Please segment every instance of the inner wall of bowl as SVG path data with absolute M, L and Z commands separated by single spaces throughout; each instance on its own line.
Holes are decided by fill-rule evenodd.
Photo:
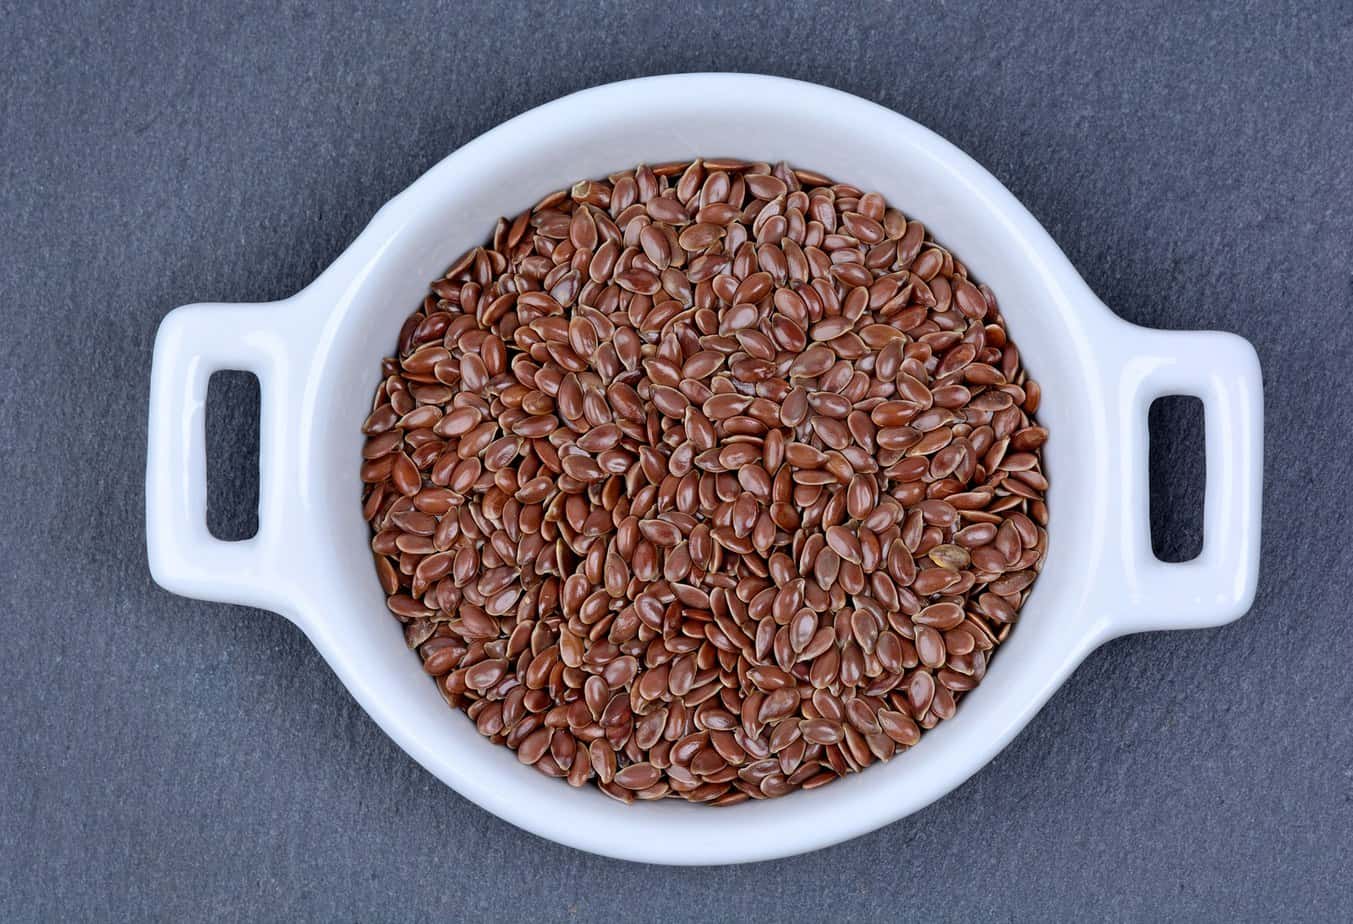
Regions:
M 777 824 L 802 825 L 813 815 L 825 822 L 843 811 L 895 817 L 932 800 L 976 768 L 968 755 L 990 753 L 992 736 L 1031 700 L 1042 698 L 1068 643 L 1048 640 L 1084 626 L 1082 569 L 1067 566 L 1066 555 L 1086 545 L 1096 448 L 1085 424 L 1072 419 L 1072 408 L 1093 386 L 1075 352 L 1082 332 L 1070 306 L 1049 295 L 1049 276 L 1030 267 L 1036 256 L 1015 222 L 995 208 L 943 143 L 894 116 L 872 120 L 831 93 L 826 105 L 806 107 L 801 95 L 723 94 L 720 98 L 688 95 L 648 105 L 616 96 L 614 107 L 596 106 L 587 119 L 563 109 L 554 118 L 540 112 L 508 124 L 445 161 L 393 205 L 400 222 L 386 246 L 379 246 L 331 320 L 332 341 L 315 401 L 316 518 L 329 544 L 323 620 L 335 650 L 326 652 L 379 722 L 430 769 L 494 811 L 513 817 L 513 798 L 547 799 L 561 826 L 575 809 L 622 826 L 655 812 L 690 836 L 708 836 L 711 851 L 745 812 L 758 811 L 763 837 Z M 920 220 L 994 289 L 1031 373 L 1045 387 L 1040 419 L 1053 433 L 1044 459 L 1052 480 L 1050 550 L 1044 573 L 1010 640 L 998 651 L 984 684 L 965 699 L 956 718 L 931 731 L 914 751 L 818 791 L 718 811 L 672 802 L 621 807 L 589 787 L 576 792 L 519 764 L 509 750 L 487 744 L 462 714 L 448 709 L 404 643 L 373 573 L 359 498 L 360 424 L 369 408 L 382 357 L 392 352 L 400 325 L 438 275 L 463 251 L 486 241 L 499 215 L 511 216 L 554 189 L 640 163 L 658 163 L 704 155 L 790 162 L 885 195 L 891 205 Z

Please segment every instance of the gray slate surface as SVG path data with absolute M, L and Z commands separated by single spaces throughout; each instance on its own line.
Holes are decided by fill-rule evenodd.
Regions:
M 822 7 L 797 0 L 725 8 L 717 3 L 423 6 L 19 4 L 0 1 L 0 466 L 6 485 L 0 528 L 0 919 L 274 919 L 679 920 L 1346 919 L 1353 894 L 1353 635 L 1348 628 L 1349 366 L 1353 293 L 1353 6 L 1328 4 L 893 4 Z M 1257 344 L 1267 377 L 1266 536 L 1260 596 L 1250 616 L 1223 630 L 1124 638 L 1095 653 L 1017 741 L 961 790 L 918 815 L 848 844 L 786 861 L 742 868 L 658 869 L 600 859 L 533 838 L 472 807 L 406 758 L 357 707 L 296 629 L 275 615 L 178 599 L 152 585 L 145 562 L 142 479 L 150 347 L 158 319 L 178 303 L 277 299 L 299 289 L 344 248 L 379 206 L 449 151 L 506 118 L 572 89 L 652 72 L 741 69 L 810 79 L 862 95 L 920 120 L 975 155 L 1031 208 L 1106 302 L 1143 325 L 1236 330 Z M 212 410 L 219 525 L 228 533 L 248 532 L 251 390 L 233 382 Z M 1156 508 L 1197 510 L 1201 475 L 1188 453 L 1157 484 Z M 1196 517 L 1178 515 L 1162 549 L 1169 556 L 1197 540 Z M 1167 413 L 1162 431 L 1186 442 L 1197 423 Z

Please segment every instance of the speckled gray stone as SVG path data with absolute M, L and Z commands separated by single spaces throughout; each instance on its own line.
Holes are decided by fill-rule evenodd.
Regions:
M 1353 355 L 1353 8 L 1346 3 L 881 4 L 747 3 L 385 4 L 120 5 L 0 0 L 0 461 L 6 487 L 0 527 L 0 919 L 529 920 L 1345 920 L 1353 893 L 1353 637 L 1349 620 L 1350 359 Z M 1267 390 L 1266 536 L 1259 598 L 1251 615 L 1227 629 L 1125 638 L 1095 653 L 1016 742 L 958 792 L 911 818 L 837 848 L 759 867 L 650 869 L 597 858 L 530 837 L 465 802 L 410 761 L 361 712 L 296 629 L 274 615 L 174 598 L 151 584 L 145 561 L 142 482 L 150 346 L 159 318 L 182 302 L 270 300 L 297 291 L 342 250 L 378 207 L 446 153 L 508 117 L 575 88 L 648 73 L 721 68 L 784 74 L 852 91 L 916 118 L 972 153 L 1030 207 L 1105 301 L 1131 321 L 1167 328 L 1222 328 L 1250 337 L 1262 356 Z M 237 534 L 247 522 L 250 389 L 230 382 L 213 410 L 212 447 L 240 447 L 218 469 L 216 523 Z M 1156 509 L 1196 510 L 1202 476 L 1189 455 L 1156 484 Z M 1197 543 L 1196 516 L 1179 515 L 1163 554 Z M 1187 441 L 1197 422 L 1166 414 L 1164 431 Z

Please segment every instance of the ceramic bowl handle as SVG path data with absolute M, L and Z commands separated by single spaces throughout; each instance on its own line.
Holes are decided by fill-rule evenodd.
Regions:
M 281 330 L 286 303 L 249 305 L 199 304 L 174 309 L 162 322 L 157 333 L 152 364 L 146 486 L 147 546 L 152 577 L 171 592 L 195 598 L 248 605 L 289 613 L 291 607 L 285 574 L 288 557 L 282 538 L 283 475 L 275 460 L 292 436 L 286 423 L 288 402 L 296 399 L 295 377 L 304 372 Z M 259 530 L 252 539 L 224 542 L 211 536 L 206 527 L 206 467 L 204 422 L 208 379 L 217 370 L 244 370 L 257 375 L 261 390 Z
M 1111 416 L 1120 448 L 1120 483 L 1105 484 L 1103 489 L 1118 492 L 1110 516 L 1110 561 L 1117 553 L 1124 579 L 1112 599 L 1105 601 L 1109 637 L 1139 631 L 1217 626 L 1235 620 L 1249 609 L 1255 594 L 1259 562 L 1261 520 L 1263 413 L 1262 378 L 1256 353 L 1248 341 L 1227 332 L 1162 332 L 1124 324 L 1121 338 L 1116 338 L 1116 354 L 1123 359 L 1105 369 Z M 1201 398 L 1205 419 L 1206 480 L 1202 551 L 1195 560 L 1166 564 L 1156 558 L 1151 549 L 1148 485 L 1148 409 L 1154 400 L 1171 394 Z

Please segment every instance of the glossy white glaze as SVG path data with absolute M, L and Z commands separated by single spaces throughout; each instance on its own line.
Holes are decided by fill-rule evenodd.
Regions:
M 771 77 L 709 74 L 656 77 L 602 86 L 542 106 L 487 133 L 445 159 L 388 204 L 338 260 L 298 296 L 267 305 L 196 304 L 175 310 L 161 323 L 153 357 L 147 480 L 147 536 L 151 571 L 161 586 L 183 595 L 276 610 L 300 626 L 373 719 L 424 767 L 483 808 L 543 837 L 609 856 L 656 863 L 707 864 L 760 860 L 807 851 L 865 833 L 924 807 L 977 772 L 1022 728 L 1088 652 L 1110 637 L 1139 630 L 1215 626 L 1238 618 L 1254 598 L 1259 556 L 1262 425 L 1261 375 L 1252 346 L 1230 333 L 1159 333 L 1122 322 L 1095 297 L 1039 224 L 991 175 L 951 144 L 893 111 L 824 87 Z M 359 500 L 360 426 L 400 323 L 448 263 L 485 238 L 499 216 L 515 214 L 552 189 L 641 162 L 656 163 L 701 155 L 788 161 L 876 191 L 925 225 L 995 291 L 1032 376 L 1042 384 L 1050 542 L 1047 563 L 1016 629 L 957 714 L 905 755 L 819 790 L 718 810 L 671 801 L 622 806 L 589 787 L 578 791 L 520 765 L 509 750 L 487 744 L 463 715 L 447 708 L 389 617 L 372 566 Z M 1162 565 L 1151 554 L 1147 505 L 1146 410 L 1155 396 L 1194 394 L 1205 402 L 1207 476 L 1204 548 L 1194 562 Z M 259 530 L 256 538 L 231 544 L 206 533 L 203 416 L 207 377 L 218 368 L 256 372 L 262 391 Z

